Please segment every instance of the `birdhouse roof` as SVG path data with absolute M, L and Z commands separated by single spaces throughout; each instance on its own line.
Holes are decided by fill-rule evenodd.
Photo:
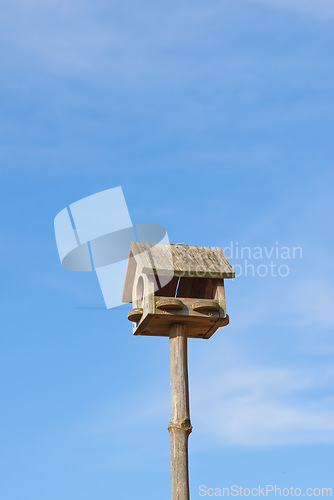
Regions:
M 123 302 L 131 302 L 132 298 L 132 287 L 137 267 L 138 265 L 142 273 L 151 275 L 166 276 L 196 277 L 203 278 L 234 278 L 235 274 L 222 249 L 218 247 L 204 247 L 179 244 L 159 244 L 136 242 L 131 242 L 122 299 Z

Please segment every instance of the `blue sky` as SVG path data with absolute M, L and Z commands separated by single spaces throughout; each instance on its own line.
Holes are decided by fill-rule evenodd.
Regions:
M 216 486 L 274 484 L 283 487 L 333 487 L 334 402 L 333 337 L 334 320 L 333 215 L 334 147 L 333 138 L 333 43 L 334 5 L 332 0 L 272 0 L 137 2 L 13 0 L 0 5 L 1 73 L 0 155 L 2 213 L 0 235 L 1 267 L 1 464 L 0 497 L 6 500 L 46 500 L 169 499 L 169 364 L 167 339 L 132 337 L 126 306 L 106 311 L 94 273 L 74 273 L 60 267 L 53 231 L 53 218 L 67 205 L 101 190 L 121 185 L 134 223 L 164 225 L 172 242 L 225 247 L 237 242 L 240 247 L 302 247 L 302 259 L 274 259 L 276 265 L 289 265 L 288 277 L 253 277 L 244 275 L 226 284 L 227 308 L 232 322 L 207 341 L 189 341 L 191 414 L 194 430 L 190 438 L 190 475 L 192 498 L 199 498 L 198 485 Z M 245 266 L 244 260 L 234 257 L 231 264 Z

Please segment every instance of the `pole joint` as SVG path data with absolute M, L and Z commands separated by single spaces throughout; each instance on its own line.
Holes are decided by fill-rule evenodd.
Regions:
M 190 422 L 190 419 L 183 419 L 183 420 L 175 422 L 175 421 L 169 423 L 168 427 L 168 431 L 177 430 L 184 432 L 185 432 L 189 435 L 191 433 L 193 428 Z

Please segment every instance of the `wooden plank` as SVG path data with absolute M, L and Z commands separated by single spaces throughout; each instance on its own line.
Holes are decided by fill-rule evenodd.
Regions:
M 126 273 L 125 281 L 124 283 L 122 295 L 122 302 L 129 303 L 133 302 L 132 301 L 132 296 L 133 282 L 136 271 L 137 265 L 137 263 L 135 259 L 131 250 L 130 248 L 128 259 Z
M 227 325 L 229 321 L 228 316 L 224 318 L 218 316 L 206 317 L 198 315 L 199 316 L 178 316 L 176 317 L 171 314 L 156 313 L 154 314 L 148 313 L 134 330 L 134 335 L 142 335 L 168 337 L 169 335 L 169 325 L 177 322 L 187 325 L 188 337 L 195 338 L 209 338 L 219 327 Z
M 166 285 L 155 292 L 156 297 L 157 296 L 170 297 L 174 297 L 176 292 L 177 286 L 179 279 L 178 277 L 174 276 Z
M 222 250 L 218 247 L 203 247 L 173 244 L 169 245 L 157 244 L 151 247 L 147 244 L 137 243 L 137 246 L 147 250 L 137 255 L 140 260 L 146 254 L 150 254 L 152 263 L 153 261 L 155 266 L 147 265 L 147 258 L 142 260 L 143 270 L 145 272 L 155 271 L 157 274 L 173 271 L 175 275 L 182 276 L 211 277 L 234 277 L 235 275 L 233 270 Z
M 222 312 L 218 301 L 216 301 L 218 307 L 216 311 L 209 311 L 206 313 L 193 310 L 193 305 L 200 301 L 203 305 L 207 304 L 210 307 L 213 301 L 210 299 L 197 299 L 182 297 L 177 298 L 183 305 L 183 309 L 175 309 L 171 311 L 167 308 L 159 307 L 160 298 L 155 298 L 155 307 L 154 312 L 158 314 L 163 313 L 169 315 L 173 315 L 176 319 L 180 316 L 193 316 L 194 318 L 199 317 L 209 317 L 207 318 L 221 317 Z M 173 298 L 166 298 L 166 300 L 171 300 L 172 302 Z
M 219 325 L 217 325 L 218 322 L 212 325 L 212 326 L 208 331 L 203 338 L 203 339 L 207 339 L 211 337 L 216 331 L 219 327 L 227 326 L 229 323 L 229 316 L 227 315 L 224 317 Z
M 213 291 L 214 297 L 219 303 L 223 312 L 225 317 L 226 313 L 225 293 L 224 284 L 224 280 L 222 279 L 220 280 L 215 280 L 213 287 Z
M 178 297 L 201 298 L 214 299 L 213 286 L 213 278 L 197 278 L 181 277 L 177 293 Z

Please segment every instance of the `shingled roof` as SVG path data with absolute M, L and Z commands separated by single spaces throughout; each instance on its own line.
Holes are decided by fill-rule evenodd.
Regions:
M 122 302 L 131 302 L 132 298 L 132 286 L 137 266 L 139 266 L 142 273 L 161 276 L 201 277 L 202 278 L 235 278 L 235 273 L 227 259 L 221 248 L 217 247 L 203 247 L 180 244 L 157 244 L 137 242 L 131 242 L 130 246 L 129 257 L 124 286 Z

